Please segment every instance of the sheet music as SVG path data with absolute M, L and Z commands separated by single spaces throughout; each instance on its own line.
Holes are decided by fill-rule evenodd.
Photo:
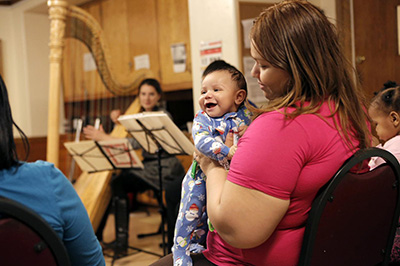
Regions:
M 98 143 L 103 151 L 112 162 L 115 168 L 144 168 L 142 162 L 139 158 L 135 151 L 132 147 L 128 139 L 114 139 L 116 140 L 99 141 Z
M 150 153 L 154 153 L 156 152 L 158 148 L 155 142 L 150 139 L 149 137 L 137 121 L 138 120 L 130 118 L 134 115 L 121 115 L 118 119 L 123 126 L 130 132 L 143 148 Z
M 140 145 L 150 153 L 156 153 L 158 148 L 157 144 L 149 136 L 142 128 L 141 124 L 155 136 L 156 140 L 167 153 L 172 154 L 187 154 L 191 155 L 194 151 L 194 145 L 173 122 L 164 112 L 145 112 L 136 114 L 119 116 L 118 121 L 126 128 L 139 143 Z
M 119 139 L 96 142 L 92 140 L 89 140 L 77 142 L 65 142 L 64 145 L 70 154 L 79 166 L 82 171 L 93 172 L 116 169 L 123 168 L 143 168 L 143 164 L 127 139 L 123 138 Z

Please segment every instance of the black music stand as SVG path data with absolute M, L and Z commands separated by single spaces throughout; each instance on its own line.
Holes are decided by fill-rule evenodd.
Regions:
M 98 141 L 89 140 L 77 142 L 65 142 L 64 145 L 70 154 L 82 170 L 90 173 L 108 170 L 113 170 L 135 168 L 143 168 L 144 166 L 130 143 L 128 139 L 112 139 L 114 140 Z
M 162 112 L 146 112 L 138 114 L 122 116 L 118 119 L 132 137 L 137 140 L 142 148 L 148 153 L 157 155 L 159 179 L 159 189 L 157 195 L 157 199 L 159 204 L 161 217 L 161 227 L 163 255 L 167 254 L 166 250 L 167 246 L 165 242 L 165 207 L 163 203 L 162 190 L 163 192 L 162 171 L 161 158 L 163 152 L 172 155 L 192 154 L 194 150 L 194 145 L 172 121 L 168 116 L 168 115 Z

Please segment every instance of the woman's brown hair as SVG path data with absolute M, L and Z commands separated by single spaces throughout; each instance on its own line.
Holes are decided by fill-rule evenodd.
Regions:
M 268 62 L 275 67 L 285 70 L 291 77 L 287 84 L 286 94 L 269 102 L 268 106 L 251 111 L 257 116 L 263 113 L 283 108 L 286 117 L 293 118 L 301 114 L 316 113 L 325 100 L 332 103 L 332 115 L 339 113 L 339 123 L 336 127 L 349 145 L 351 146 L 351 136 L 355 137 L 360 141 L 359 148 L 370 147 L 370 133 L 367 122 L 368 120 L 365 105 L 366 101 L 353 67 L 345 57 L 339 43 L 335 27 L 320 9 L 306 1 L 285 1 L 265 9 L 255 21 L 250 35 L 251 39 L 259 54 Z M 287 107 L 295 107 L 295 112 L 287 112 Z

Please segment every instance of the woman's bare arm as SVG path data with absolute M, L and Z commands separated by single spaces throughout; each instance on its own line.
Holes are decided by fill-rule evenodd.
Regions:
M 214 227 L 222 238 L 231 245 L 237 248 L 250 248 L 258 246 L 267 240 L 276 228 L 288 209 L 290 201 L 276 198 L 259 191 L 240 186 L 226 180 L 227 176 L 227 171 L 216 162 L 196 152 L 195 156 L 207 178 L 207 210 L 209 218 Z

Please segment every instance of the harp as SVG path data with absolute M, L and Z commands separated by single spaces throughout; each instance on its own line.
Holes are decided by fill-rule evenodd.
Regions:
M 103 31 L 95 19 L 87 12 L 75 6 L 69 5 L 66 1 L 58 0 L 48 0 L 50 24 L 50 54 L 49 58 L 50 62 L 48 134 L 47 145 L 47 161 L 51 162 L 58 166 L 60 141 L 59 124 L 61 87 L 62 67 L 64 43 L 64 38 L 75 38 L 84 43 L 92 54 L 97 67 L 98 73 L 107 90 L 116 95 L 129 95 L 134 94 L 137 89 L 139 83 L 142 79 L 153 76 L 149 69 L 144 69 L 136 71 L 130 77 L 128 82 L 119 82 L 113 73 L 112 65 L 108 56 L 108 49 L 103 36 Z M 109 185 L 111 178 L 111 171 L 102 171 L 104 172 L 92 173 L 83 172 L 79 177 L 74 185 L 77 192 L 86 208 L 93 227 L 96 230 L 104 213 L 111 196 L 111 190 Z M 117 125 L 114 129 L 111 134 L 117 137 L 124 137 L 126 134 L 123 127 Z M 137 98 L 129 107 L 126 113 L 135 113 L 141 109 Z

